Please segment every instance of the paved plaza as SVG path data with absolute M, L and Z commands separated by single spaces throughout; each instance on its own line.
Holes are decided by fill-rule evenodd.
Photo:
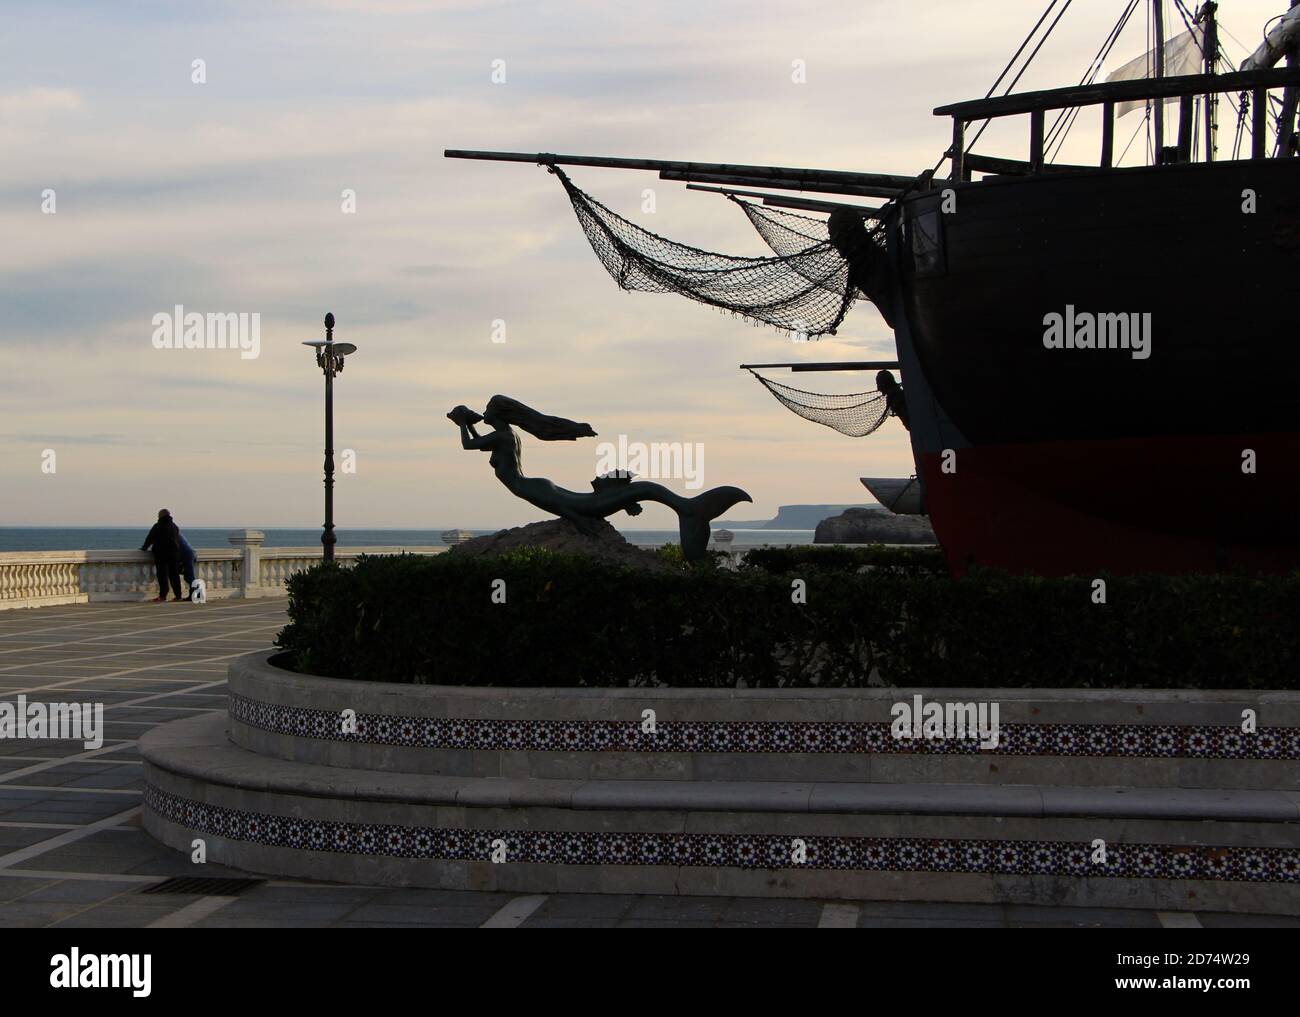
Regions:
M 153 841 L 141 827 L 142 766 L 136 742 L 153 725 L 225 709 L 225 670 L 232 657 L 268 647 L 286 618 L 283 599 L 186 604 L 96 604 L 0 612 L 0 701 L 103 703 L 105 726 L 103 747 L 88 750 L 78 741 L 0 739 L 0 927 L 138 927 L 363 926 L 500 927 L 992 927 L 1300 927 L 1300 918 L 983 904 L 931 904 L 577 894 L 534 895 L 344 886 L 260 877 L 210 864 L 201 866 Z M 169 877 L 239 877 L 253 882 L 184 892 L 151 892 Z

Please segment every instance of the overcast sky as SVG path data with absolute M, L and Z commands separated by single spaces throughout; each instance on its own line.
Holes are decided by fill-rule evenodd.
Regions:
M 856 478 L 912 473 L 907 436 L 895 420 L 868 438 L 852 439 L 794 417 L 736 365 L 746 362 L 892 357 L 893 339 L 870 303 L 860 301 L 836 337 L 805 345 L 676 296 L 621 293 L 590 251 L 558 183 L 535 165 L 445 161 L 447 147 L 781 164 L 912 174 L 937 162 L 951 129 L 932 107 L 983 95 L 1045 5 L 1037 0 L 919 0 L 509 3 L 400 0 L 6 2 L 0 66 L 0 525 L 144 525 L 164 503 L 188 526 L 318 526 L 321 516 L 322 379 L 302 341 L 321 337 L 326 310 L 338 316 L 337 337 L 360 347 L 336 386 L 336 447 L 356 450 L 357 473 L 338 475 L 336 513 L 340 527 L 490 527 L 540 518 L 496 483 L 482 454 L 463 452 L 445 411 L 504 392 L 547 412 L 589 421 L 604 439 L 703 443 L 706 485 L 739 484 L 755 497 L 732 515 L 764 518 L 786 503 L 871 501 Z M 573 169 L 575 183 L 651 230 L 700 247 L 748 256 L 767 253 L 743 216 L 726 201 L 644 173 Z M 1077 0 L 1017 90 L 1076 83 L 1122 9 L 1123 0 Z M 153 316 L 181 304 L 187 311 L 260 313 L 261 353 L 253 360 L 228 350 L 155 350 Z M 596 471 L 596 441 L 544 444 L 525 437 L 524 470 L 582 490 Z M 1225 0 L 1228 54 L 1239 60 L 1286 0 Z M 1029 126 L 1022 117 L 988 133 L 979 150 L 1023 159 Z M 778 379 L 827 392 L 872 389 L 870 375 L 778 375 Z M 1062 159 L 1095 162 L 1099 131 L 1082 119 Z M 1135 17 L 1107 69 L 1145 49 L 1145 22 Z M 669 511 L 649 505 L 638 527 L 671 527 Z M 655 189 L 656 212 L 640 211 L 645 187 Z M 1138 123 L 1136 113 L 1116 132 L 1122 146 Z M 806 83 L 792 82 L 792 61 L 806 62 Z M 55 450 L 56 473 L 42 472 L 43 450 Z M 495 319 L 506 322 L 506 342 L 491 342 Z M 355 191 L 355 214 L 343 212 L 343 190 Z M 206 83 L 193 82 L 195 60 L 204 61 Z M 504 61 L 505 82 L 493 83 L 494 61 Z M 49 189 L 57 211 L 41 211 Z

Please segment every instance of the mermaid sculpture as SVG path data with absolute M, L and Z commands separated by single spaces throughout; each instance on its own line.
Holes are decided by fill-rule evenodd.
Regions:
M 491 452 L 490 463 L 498 479 L 512 494 L 589 532 L 593 520 L 602 519 L 624 509 L 632 516 L 641 513 L 640 501 L 650 501 L 667 505 L 678 514 L 682 553 L 689 562 L 704 558 L 710 534 L 710 522 L 738 503 L 753 501 L 746 492 L 736 487 L 718 487 L 689 498 L 674 493 L 658 483 L 632 480 L 631 474 L 618 473 L 592 480 L 593 493 L 574 492 L 559 487 L 547 479 L 524 477 L 521 466 L 521 444 L 515 426 L 546 442 L 597 436 L 589 424 L 543 414 L 509 397 L 494 395 L 481 415 L 461 404 L 446 415 L 460 428 L 463 449 Z M 480 436 L 474 428 L 481 421 L 493 430 Z

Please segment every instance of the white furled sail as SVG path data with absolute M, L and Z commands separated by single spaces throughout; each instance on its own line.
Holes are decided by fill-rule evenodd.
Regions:
M 1198 26 L 1191 31 L 1185 32 L 1167 41 L 1164 48 L 1165 76 L 1178 76 L 1201 73 L 1204 65 L 1202 29 Z M 1153 77 L 1156 64 L 1156 53 L 1153 49 L 1118 68 L 1107 76 L 1106 81 L 1132 80 Z M 1122 116 L 1135 109 L 1145 108 L 1146 100 L 1135 100 L 1116 104 L 1116 116 Z
M 1254 53 L 1241 64 L 1240 70 L 1245 71 L 1270 68 L 1276 65 L 1290 47 L 1300 41 L 1300 7 L 1294 7 L 1287 12 Z

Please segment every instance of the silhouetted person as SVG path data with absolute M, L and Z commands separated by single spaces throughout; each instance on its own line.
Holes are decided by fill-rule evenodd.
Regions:
M 152 551 L 159 587 L 159 596 L 152 601 L 157 603 L 166 602 L 169 583 L 176 600 L 181 600 L 179 576 L 180 546 L 180 533 L 168 510 L 160 509 L 157 521 L 150 530 L 142 547 L 141 551 Z
M 910 430 L 910 422 L 904 392 L 889 370 L 881 370 L 876 377 L 878 391 L 885 395 L 888 408 L 900 421 L 904 427 Z
M 887 323 L 893 329 L 892 282 L 885 250 L 868 235 L 863 219 L 859 214 L 849 209 L 837 209 L 831 213 L 827 223 L 830 242 L 849 265 L 849 283 L 871 299 Z
M 180 569 L 185 579 L 187 593 L 182 599 L 189 602 L 193 597 L 196 574 L 196 563 L 197 559 L 196 552 L 183 535 L 178 529 L 179 557 Z

